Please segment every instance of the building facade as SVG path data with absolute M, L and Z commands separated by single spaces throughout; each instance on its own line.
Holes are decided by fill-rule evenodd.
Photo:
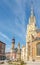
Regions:
M 15 44 L 15 39 L 13 37 L 12 42 L 11 51 L 10 58 L 14 60 L 16 55 Z
M 21 61 L 21 54 L 20 43 L 18 43 L 17 52 L 16 56 L 17 60 L 17 61 Z
M 18 47 L 16 49 L 15 46 L 15 39 L 12 39 L 12 42 L 11 51 L 6 53 L 6 58 L 14 61 L 20 61 L 21 59 L 21 54 L 20 43 L 18 43 Z
M 7 60 L 11 59 L 10 58 L 10 54 L 12 54 L 10 52 L 6 52 L 5 55 Z
M 25 57 L 26 51 L 26 46 L 22 46 L 21 53 L 21 61 L 24 61 L 25 63 L 26 59 L 26 55 Z
M 0 43 L 0 60 L 4 60 L 5 58 L 5 42 L 4 44 L 1 40 Z
M 29 18 L 29 22 L 27 26 L 27 30 L 26 41 L 26 62 L 27 60 L 30 61 L 40 61 L 40 29 L 37 28 L 36 23 L 36 19 L 33 8 L 32 6 L 31 10 L 31 14 Z

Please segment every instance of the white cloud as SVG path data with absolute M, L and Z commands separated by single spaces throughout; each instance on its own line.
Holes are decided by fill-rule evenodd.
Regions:
M 0 31 L 0 36 L 1 36 L 6 39 L 10 41 L 9 37 L 1 32 Z
M 3 2 L 11 9 L 12 13 L 16 14 L 15 17 L 14 21 L 13 19 L 14 22 L 11 21 L 10 24 L 8 20 L 8 24 L 2 22 L 3 24 L 2 23 L 3 27 L 2 26 L 3 30 L 8 30 L 6 31 L 10 33 L 8 34 L 12 33 L 14 36 L 14 34 L 23 40 L 23 39 L 25 36 L 25 13 L 24 8 L 25 4 L 24 6 L 25 3 L 23 2 L 27 0 L 17 0 L 14 2 L 15 4 L 16 8 L 14 8 L 13 4 L 8 1 L 10 0 L 4 0 Z M 8 39 L 8 37 L 2 33 L 2 35 L 3 37 Z M 18 6 L 16 6 L 17 5 L 18 3 Z M 11 19 L 10 18 L 10 20 L 11 20 Z

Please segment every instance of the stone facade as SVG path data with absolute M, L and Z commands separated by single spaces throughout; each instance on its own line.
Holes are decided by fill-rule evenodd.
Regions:
M 16 57 L 19 62 L 21 59 L 21 54 L 20 43 L 18 43 L 18 47 L 17 50 L 18 48 Z
M 25 62 L 26 60 L 26 55 L 25 57 L 26 51 L 26 46 L 22 46 L 21 53 L 21 60 Z
M 17 51 L 15 47 L 15 39 L 13 37 L 12 42 L 12 43 L 10 55 L 10 59 L 14 60 L 16 57 L 16 53 Z
M 6 58 L 14 61 L 20 61 L 21 59 L 21 54 L 20 43 L 18 43 L 18 47 L 16 49 L 15 46 L 15 39 L 12 39 L 12 42 L 11 51 L 6 53 Z
M 31 8 L 31 16 L 29 18 L 29 24 L 27 25 L 27 29 L 26 42 L 26 62 L 27 60 L 30 61 L 40 61 L 40 45 L 39 47 L 40 43 L 40 28 L 39 30 L 36 26 L 36 18 L 34 14 L 33 8 Z

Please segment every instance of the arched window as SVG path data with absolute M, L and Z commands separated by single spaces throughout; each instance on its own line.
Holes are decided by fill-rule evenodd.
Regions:
M 37 45 L 37 56 L 40 56 L 40 41 Z

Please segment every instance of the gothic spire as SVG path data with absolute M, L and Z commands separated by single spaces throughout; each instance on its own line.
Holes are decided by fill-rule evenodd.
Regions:
M 29 24 L 36 24 L 36 20 L 34 12 L 33 3 L 33 1 L 31 1 L 31 10 L 29 20 Z
M 31 1 L 31 17 L 34 16 L 34 12 L 33 5 L 33 1 Z

